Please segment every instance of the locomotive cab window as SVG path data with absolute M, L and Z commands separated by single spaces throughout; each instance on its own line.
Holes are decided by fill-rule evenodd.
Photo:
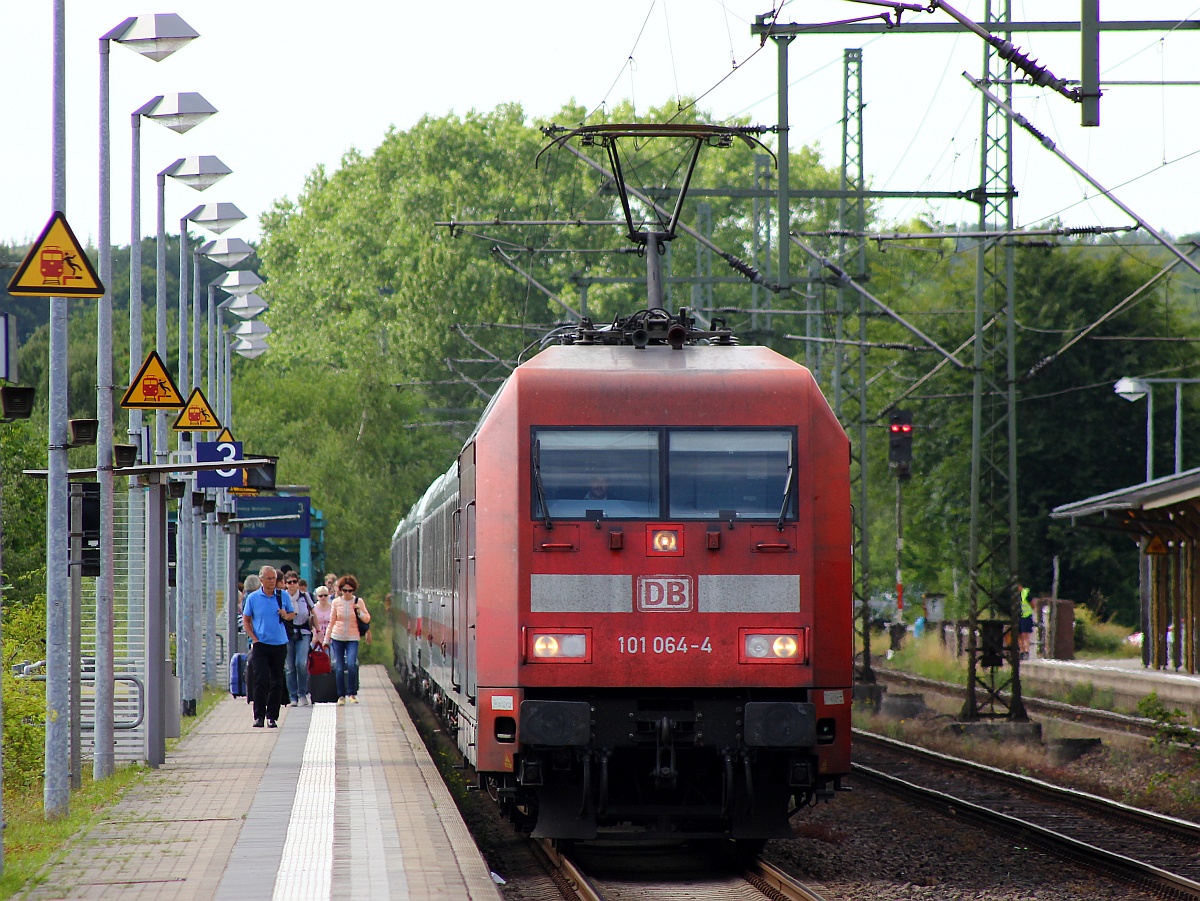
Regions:
M 532 430 L 533 486 L 532 511 L 536 519 L 548 514 L 553 519 L 583 519 L 597 514 L 605 518 L 628 518 L 651 519 L 660 517 L 660 463 L 658 430 L 576 429 L 538 429 Z
M 740 519 L 795 518 L 794 432 L 790 430 L 751 430 L 747 429 L 691 430 L 671 429 L 668 433 L 668 467 L 669 519 L 715 518 L 731 511 Z

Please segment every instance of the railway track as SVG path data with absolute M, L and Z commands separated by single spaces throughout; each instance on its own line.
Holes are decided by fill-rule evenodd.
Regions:
M 557 851 L 549 841 L 534 843 L 535 851 L 567 901 L 691 901 L 698 898 L 714 901 L 822 901 L 821 896 L 783 871 L 761 859 L 755 860 L 740 873 L 715 861 L 713 855 L 694 850 L 660 849 L 641 849 L 629 846 L 602 850 L 591 848 L 567 855 Z
M 1050 852 L 1172 898 L 1200 899 L 1200 828 L 1198 824 L 1134 808 L 1113 801 L 855 730 L 855 775 L 905 797 L 942 810 L 958 818 L 1011 835 Z
M 1028 712 L 1041 714 L 1099 728 L 1150 738 L 1158 737 L 1160 726 L 1151 719 L 1116 712 L 1074 705 L 1063 702 L 1022 695 L 1022 701 Z M 897 671 L 882 668 L 875 671 L 881 682 L 898 684 L 964 699 L 966 691 L 964 686 Z M 1192 727 L 1190 731 L 1195 737 L 1200 738 L 1200 729 Z

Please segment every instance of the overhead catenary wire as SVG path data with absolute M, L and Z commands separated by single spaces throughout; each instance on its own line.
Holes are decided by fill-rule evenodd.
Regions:
M 581 314 L 561 299 L 552 291 L 536 280 L 533 276 L 526 272 L 510 257 L 499 248 L 494 246 L 491 254 L 504 264 L 527 280 L 529 284 L 536 288 L 578 320 L 582 319 Z
M 974 78 L 967 72 L 962 72 L 963 77 L 981 92 L 987 100 L 1007 115 L 1014 122 L 1034 136 L 1040 143 L 1115 205 L 1133 219 L 1160 244 L 1196 273 L 1200 275 L 1200 266 L 1176 248 L 1173 243 L 1150 225 L 1146 220 L 1125 204 L 1058 148 L 1050 138 L 1041 132 L 1027 119 L 1002 100 L 989 91 L 982 81 Z
M 1090 325 L 1083 329 L 1056 351 L 1044 357 L 1032 366 L 1025 374 L 1024 379 L 1031 378 L 1054 362 L 1065 352 L 1101 325 L 1114 317 L 1150 288 L 1167 275 L 1179 264 L 1180 260 L 1173 260 L 1149 280 L 1121 301 Z M 1193 251 L 1197 247 L 1193 244 Z
M 852 289 L 868 300 L 927 344 L 960 369 L 969 368 L 952 353 L 946 350 L 937 342 L 869 292 L 842 269 L 802 241 L 793 233 L 789 233 L 790 240 L 818 263 L 833 273 L 839 285 L 843 285 Z

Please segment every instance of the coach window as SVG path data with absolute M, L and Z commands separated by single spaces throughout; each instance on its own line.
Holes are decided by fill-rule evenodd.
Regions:
M 660 506 L 659 471 L 659 434 L 657 430 L 541 429 L 533 430 L 532 441 L 534 479 L 532 503 L 533 518 L 545 516 L 539 497 L 538 479 L 551 519 L 584 519 L 598 510 L 604 518 L 658 518 Z
M 715 518 L 728 511 L 743 519 L 776 519 L 783 510 L 787 519 L 795 516 L 795 473 L 789 481 L 789 469 L 793 462 L 795 433 L 791 430 L 669 430 L 668 483 L 669 502 L 668 519 Z

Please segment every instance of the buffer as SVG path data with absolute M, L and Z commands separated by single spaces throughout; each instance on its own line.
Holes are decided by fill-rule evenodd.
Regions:
M 8 293 L 15 296 L 50 297 L 78 297 L 97 298 L 105 295 L 105 289 L 62 212 L 56 211 L 18 268 L 8 286 Z
M 123 409 L 177 409 L 185 406 L 183 398 L 156 351 L 151 351 L 129 387 L 120 404 Z
M 192 390 L 192 392 L 172 427 L 174 431 L 183 432 L 220 430 L 222 427 L 213 410 L 199 387 Z

